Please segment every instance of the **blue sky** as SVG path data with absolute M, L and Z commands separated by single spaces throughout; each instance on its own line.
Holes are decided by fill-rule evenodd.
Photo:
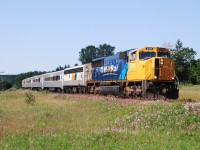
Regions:
M 186 0 L 72 0 L 16 0 L 0 0 L 0 67 L 0 71 L 4 71 L 4 74 L 16 74 L 31 71 L 50 71 L 61 65 L 69 64 L 72 66 L 76 63 L 81 64 L 78 60 L 79 56 L 79 51 L 89 45 L 109 44 L 116 47 L 115 52 L 147 46 L 161 46 L 166 42 L 176 43 L 177 39 L 181 39 L 183 46 L 193 48 L 197 53 L 196 58 L 200 58 L 200 52 L 199 48 L 200 40 L 200 0 L 194 0 L 190 1 Z

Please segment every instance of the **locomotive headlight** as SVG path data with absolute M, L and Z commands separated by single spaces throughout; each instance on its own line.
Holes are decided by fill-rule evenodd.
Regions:
M 163 59 L 160 59 L 160 64 L 163 65 Z
M 154 76 L 155 79 L 157 79 L 157 76 Z
M 174 80 L 174 77 L 172 77 L 172 80 Z

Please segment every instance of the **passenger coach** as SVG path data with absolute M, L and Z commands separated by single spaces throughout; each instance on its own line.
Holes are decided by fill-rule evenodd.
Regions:
M 70 93 L 82 92 L 86 92 L 86 81 L 90 79 L 88 78 L 91 78 L 91 63 L 83 65 L 82 65 L 69 68 L 60 71 L 48 73 L 32 77 L 25 79 L 22 82 L 22 86 L 23 88 L 36 89 L 44 89 L 56 91 L 62 91 Z

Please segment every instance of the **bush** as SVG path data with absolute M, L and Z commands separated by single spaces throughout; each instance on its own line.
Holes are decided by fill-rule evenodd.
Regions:
M 8 89 L 12 87 L 12 84 L 6 80 L 0 78 L 0 91 L 3 90 L 3 91 Z
M 30 92 L 26 92 L 25 95 L 25 102 L 28 104 L 34 104 L 35 102 L 35 96 Z

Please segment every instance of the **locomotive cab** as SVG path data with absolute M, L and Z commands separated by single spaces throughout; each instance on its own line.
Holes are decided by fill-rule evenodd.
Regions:
M 134 80 L 132 81 L 148 80 L 167 81 L 171 81 L 175 79 L 175 75 L 174 66 L 172 61 L 170 58 L 170 51 L 164 48 L 152 47 L 146 47 L 148 48 L 143 48 L 132 51 L 129 54 L 129 69 L 127 74 L 127 78 L 129 81 Z
M 127 79 L 130 85 L 138 87 L 139 84 L 142 89 L 142 91 L 141 89 L 143 95 L 150 95 L 155 98 L 159 95 L 161 95 L 168 98 L 178 98 L 178 92 L 177 85 L 175 82 L 176 77 L 175 72 L 174 65 L 170 57 L 170 52 L 169 50 L 165 48 L 155 47 L 146 47 L 138 49 L 129 52 L 128 64 Z M 149 92 L 153 94 L 147 94 Z

